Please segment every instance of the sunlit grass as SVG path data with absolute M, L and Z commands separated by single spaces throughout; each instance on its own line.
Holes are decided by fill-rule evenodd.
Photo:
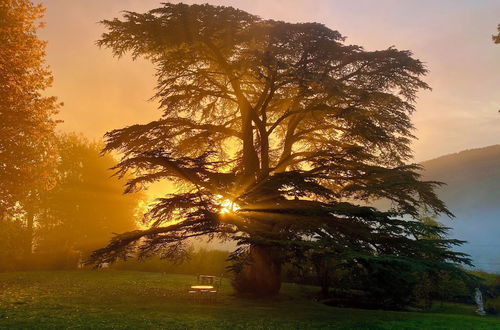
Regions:
M 317 291 L 315 287 L 285 284 L 280 296 L 271 300 L 247 300 L 234 297 L 228 280 L 223 281 L 221 293 L 216 303 L 194 302 L 187 292 L 189 285 L 195 283 L 195 276 L 168 275 L 156 273 L 105 271 L 97 272 L 87 271 L 59 272 L 5 273 L 0 274 L 0 328 L 12 329 L 19 328 L 54 328 L 163 329 L 332 329 L 353 328 L 376 329 L 496 329 L 500 323 L 499 317 L 478 317 L 473 314 L 474 306 L 461 305 L 426 313 L 396 312 L 333 308 L 312 300 L 313 293 Z

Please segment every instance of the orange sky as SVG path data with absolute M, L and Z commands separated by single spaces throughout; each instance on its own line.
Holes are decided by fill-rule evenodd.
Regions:
M 249 1 L 223 0 L 217 1 L 183 1 L 187 3 L 208 3 L 234 6 L 262 17 L 293 22 L 317 21 L 348 36 L 347 43 L 359 44 L 370 50 L 381 49 L 394 45 L 398 48 L 412 50 L 418 58 L 426 63 L 431 72 L 426 80 L 434 91 L 421 93 L 414 118 L 419 139 L 414 145 L 416 160 L 420 161 L 460 150 L 500 143 L 500 45 L 493 44 L 491 37 L 500 21 L 500 1 L 421 0 L 417 1 L 384 0 L 370 1 L 253 0 Z M 96 23 L 100 20 L 120 17 L 120 10 L 144 11 L 160 6 L 160 0 L 47 0 L 41 1 L 47 9 L 46 26 L 40 36 L 49 42 L 47 60 L 56 78 L 51 93 L 58 96 L 65 104 L 59 117 L 64 120 L 61 130 L 81 132 L 92 138 L 99 138 L 108 130 L 139 122 L 146 122 L 160 116 L 155 103 L 147 101 L 153 93 L 154 81 L 152 67 L 145 61 L 132 62 L 129 58 L 114 59 L 108 50 L 99 48 L 94 45 L 104 28 Z

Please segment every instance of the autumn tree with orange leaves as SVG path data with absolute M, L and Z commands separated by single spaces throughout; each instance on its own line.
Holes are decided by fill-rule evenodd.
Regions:
M 55 97 L 47 96 L 43 93 L 52 84 L 52 75 L 45 62 L 45 42 L 38 39 L 37 32 L 44 24 L 39 21 L 44 13 L 44 8 L 27 0 L 5 0 L 0 3 L 0 183 L 0 233 L 4 228 L 14 228 L 13 222 L 21 222 L 26 231 L 25 252 L 30 253 L 33 228 L 34 202 L 43 191 L 50 188 L 53 183 L 53 171 L 57 154 L 54 147 L 54 131 L 56 124 L 54 117 L 59 106 Z

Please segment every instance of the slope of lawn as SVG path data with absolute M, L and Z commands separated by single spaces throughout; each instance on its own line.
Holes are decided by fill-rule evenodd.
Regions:
M 115 329 L 340 329 L 344 328 L 373 329 L 500 329 L 500 318 L 491 316 L 481 317 L 474 315 L 474 306 L 458 305 L 446 305 L 431 312 L 398 312 L 335 308 L 308 299 L 316 288 L 285 283 L 282 296 L 272 300 L 248 300 L 234 297 L 229 283 L 225 281 L 216 303 L 196 302 L 186 293 L 187 287 L 195 281 L 194 276 L 153 273 L 113 271 L 60 271 L 56 272 L 26 272 L 0 273 L 0 329 L 53 328 L 90 329 L 100 328 Z

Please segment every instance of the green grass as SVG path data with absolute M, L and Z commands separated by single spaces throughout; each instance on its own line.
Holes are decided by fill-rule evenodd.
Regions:
M 48 328 L 81 329 L 242 329 L 500 329 L 500 318 L 489 316 L 481 317 L 474 315 L 474 307 L 463 305 L 438 305 L 432 312 L 400 312 L 334 308 L 313 301 L 308 298 L 316 288 L 285 283 L 282 295 L 272 300 L 251 300 L 237 298 L 231 295 L 232 290 L 228 282 L 224 282 L 222 291 L 215 304 L 192 302 L 185 290 L 195 280 L 193 276 L 135 272 L 109 271 L 61 271 L 57 272 L 30 272 L 0 273 L 0 329 Z

